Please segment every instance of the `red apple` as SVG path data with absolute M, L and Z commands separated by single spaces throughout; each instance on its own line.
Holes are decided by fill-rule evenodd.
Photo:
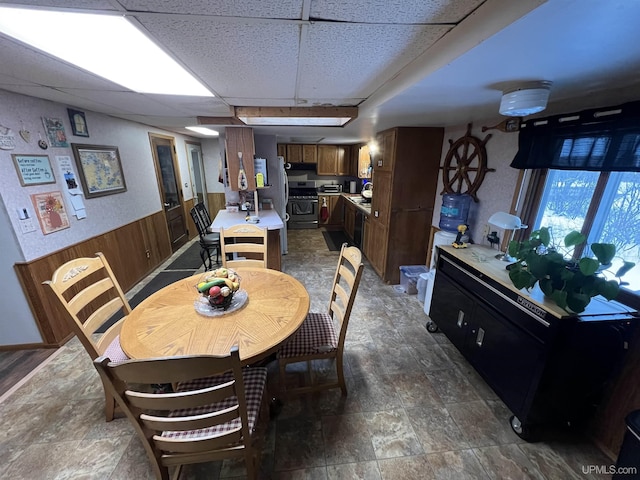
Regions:
M 209 289 L 209 296 L 212 297 L 217 297 L 219 294 L 220 296 L 221 289 L 219 286 L 214 286 Z

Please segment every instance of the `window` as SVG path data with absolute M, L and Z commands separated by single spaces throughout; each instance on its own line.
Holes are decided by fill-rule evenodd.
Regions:
M 615 244 L 617 252 L 611 270 L 615 272 L 624 259 L 638 264 L 622 278 L 628 285 L 624 287 L 629 293 L 640 294 L 640 172 L 599 172 L 572 170 L 548 170 L 535 219 L 532 224 L 534 230 L 543 226 L 550 227 L 555 241 L 560 243 L 565 235 L 572 230 L 582 231 L 588 238 L 588 244 L 602 242 Z

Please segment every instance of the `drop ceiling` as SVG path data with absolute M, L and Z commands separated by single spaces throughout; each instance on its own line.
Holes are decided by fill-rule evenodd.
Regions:
M 549 80 L 553 82 L 549 104 L 543 115 L 616 104 L 640 99 L 640 46 L 637 41 L 637 20 L 640 16 L 640 2 L 627 0 L 408 0 L 217 0 L 66 0 L 61 8 L 56 0 L 12 1 L 1 4 L 125 15 L 215 93 L 215 98 L 165 96 L 136 93 L 35 50 L 0 34 L 0 89 L 55 101 L 75 108 L 99 112 L 183 134 L 194 135 L 183 127 L 197 123 L 197 117 L 230 117 L 234 106 L 359 106 L 359 117 L 344 127 L 253 127 L 257 133 L 275 134 L 282 143 L 298 139 L 320 139 L 324 143 L 352 143 L 369 140 L 377 131 L 394 126 L 447 126 L 496 120 L 502 91 L 522 81 Z

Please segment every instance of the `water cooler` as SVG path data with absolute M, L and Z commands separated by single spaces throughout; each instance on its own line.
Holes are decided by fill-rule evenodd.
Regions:
M 467 224 L 470 206 L 471 196 L 467 194 L 444 194 L 441 210 L 439 227 L 440 231 L 436 232 L 434 236 L 432 253 L 429 265 L 429 271 L 425 274 L 423 278 L 426 282 L 424 301 L 424 310 L 425 314 L 429 315 L 432 295 L 434 285 L 435 273 L 436 246 L 441 245 L 450 245 L 456 240 L 459 224 Z M 435 329 L 429 328 L 430 322 L 427 325 L 428 330 L 435 331 Z

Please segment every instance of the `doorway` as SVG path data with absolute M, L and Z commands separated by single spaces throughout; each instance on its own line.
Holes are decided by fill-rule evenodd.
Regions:
M 192 191 L 194 199 L 194 204 L 203 203 L 207 207 L 207 211 L 209 211 L 204 167 L 202 155 L 202 151 L 200 143 L 186 141 L 186 146 L 190 172 L 191 177 Z
M 171 243 L 173 253 L 188 241 L 188 234 L 184 216 L 183 199 L 183 194 L 180 187 L 181 183 L 175 152 L 175 141 L 173 137 L 149 133 L 149 135 L 157 174 L 160 193 L 163 204 L 167 226 Z

